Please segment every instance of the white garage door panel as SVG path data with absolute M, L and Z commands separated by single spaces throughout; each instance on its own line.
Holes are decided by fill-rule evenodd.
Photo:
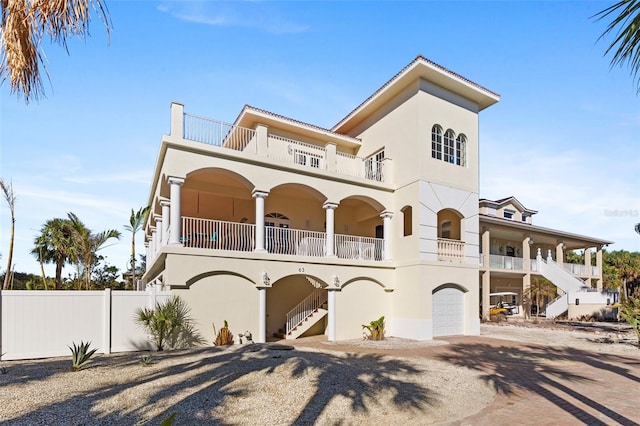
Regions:
M 459 335 L 464 334 L 464 293 L 458 289 L 452 288 L 444 288 L 434 293 L 432 298 L 433 308 L 432 312 L 433 336 Z

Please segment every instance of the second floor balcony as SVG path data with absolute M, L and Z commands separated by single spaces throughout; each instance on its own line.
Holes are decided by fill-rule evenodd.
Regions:
M 251 252 L 256 248 L 256 224 L 241 223 L 188 217 L 183 217 L 180 241 L 183 246 L 203 249 Z M 327 257 L 327 234 L 323 232 L 267 226 L 265 230 L 264 240 L 265 250 L 270 253 L 285 255 L 293 255 L 309 257 Z M 336 258 L 355 260 L 380 261 L 384 259 L 384 239 L 350 235 L 334 234 L 333 244 Z
M 527 270 L 524 259 L 520 257 L 507 256 L 495 254 L 490 254 L 488 269 L 497 270 L 519 272 L 539 272 L 538 262 L 536 258 L 530 259 L 530 268 Z M 584 278 L 595 277 L 599 276 L 599 268 L 596 266 L 589 266 L 580 264 L 564 263 L 562 266 L 566 271 L 575 276 Z M 480 268 L 487 268 L 481 252 L 480 257 Z
M 198 142 L 242 153 L 255 158 L 268 158 L 270 162 L 275 162 L 296 167 L 303 167 L 312 170 L 325 170 L 347 177 L 357 178 L 372 182 L 382 183 L 389 182 L 390 169 L 390 160 L 380 152 L 367 158 L 352 154 L 353 147 L 346 148 L 332 142 L 321 144 L 304 141 L 272 133 L 266 126 L 257 125 L 255 129 L 243 127 L 195 115 L 184 113 L 182 105 L 172 104 L 173 121 L 172 126 L 172 135 L 177 134 L 186 140 Z M 356 140 L 350 143 L 356 145 Z M 180 129 L 173 129 L 174 125 Z M 333 136 L 339 140 L 340 136 Z

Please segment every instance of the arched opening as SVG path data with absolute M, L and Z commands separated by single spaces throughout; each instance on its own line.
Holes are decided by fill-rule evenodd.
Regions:
M 276 281 L 271 287 L 267 289 L 266 306 L 267 315 L 266 322 L 268 338 L 287 339 L 293 339 L 304 336 L 324 334 L 326 328 L 327 314 L 327 298 L 326 283 L 312 276 L 297 274 L 284 277 Z
M 463 262 L 464 258 L 464 242 L 462 239 L 463 232 L 462 225 L 462 215 L 458 212 L 452 209 L 443 209 L 437 213 L 438 233 L 438 259 L 442 260 L 458 262 Z
M 341 200 L 335 214 L 335 246 L 336 254 L 339 258 L 371 260 L 379 260 L 383 258 L 383 237 L 384 233 L 383 220 L 380 215 L 384 208 L 379 202 L 367 197 L 353 196 Z

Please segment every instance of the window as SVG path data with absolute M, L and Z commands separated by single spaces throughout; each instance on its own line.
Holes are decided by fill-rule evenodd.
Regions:
M 509 210 L 505 210 L 503 213 L 504 218 L 508 219 L 512 219 L 515 212 L 516 211 Z
M 451 223 L 450 221 L 446 221 L 441 224 L 439 237 L 442 238 L 447 239 L 451 239 Z
M 412 207 L 410 206 L 406 206 L 400 210 L 403 214 L 403 235 L 406 236 L 412 235 Z
M 527 216 L 524 214 L 522 214 L 522 221 L 525 222 L 527 221 Z
M 381 182 L 384 180 L 383 173 L 383 161 L 385 157 L 384 149 L 365 159 L 365 178 L 368 179 Z
M 466 166 L 466 136 L 462 134 L 456 138 L 455 159 L 455 164 L 461 166 Z
M 432 158 L 445 161 L 450 164 L 453 164 L 464 167 L 466 166 L 466 151 L 467 139 L 465 135 L 461 134 L 456 137 L 454 130 L 449 129 L 443 134 L 442 128 L 438 125 L 434 125 L 432 128 Z
M 444 136 L 444 152 L 443 161 L 454 164 L 455 162 L 455 157 L 454 142 L 455 136 L 453 130 L 447 130 Z
M 321 164 L 322 157 L 319 155 L 304 151 L 295 149 L 294 154 L 294 160 L 295 164 L 313 167 L 314 168 L 320 168 Z
M 432 131 L 432 158 L 442 160 L 442 129 L 438 126 L 433 126 Z

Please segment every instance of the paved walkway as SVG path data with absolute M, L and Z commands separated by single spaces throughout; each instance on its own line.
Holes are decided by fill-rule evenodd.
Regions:
M 459 336 L 441 339 L 449 344 L 407 349 L 380 349 L 326 343 L 316 337 L 294 341 L 293 345 L 360 353 L 374 353 L 404 357 L 419 357 L 443 361 L 484 372 L 484 378 L 497 392 L 495 400 L 480 412 L 449 424 L 454 425 L 572 425 L 577 424 L 600 425 L 640 425 L 640 349 L 637 356 L 611 355 L 576 349 L 535 345 L 480 336 Z

